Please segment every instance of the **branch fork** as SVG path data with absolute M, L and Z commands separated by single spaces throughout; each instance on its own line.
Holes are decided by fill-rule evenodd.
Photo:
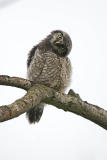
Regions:
M 43 102 L 47 104 L 50 104 L 58 108 L 59 109 L 63 109 L 61 110 L 72 112 L 85 118 L 93 122 L 107 130 L 107 111 L 95 105 L 89 104 L 88 102 L 84 101 L 80 98 L 79 94 L 76 94 L 71 88 L 67 95 L 66 94 L 58 92 L 53 89 L 43 85 L 39 84 L 34 84 L 34 82 L 30 81 L 29 80 L 17 77 L 11 77 L 3 75 L 1 75 L 0 78 L 0 85 L 12 86 L 26 90 L 27 92 L 24 97 L 21 98 L 9 105 L 5 105 L 0 107 L 0 122 L 3 122 L 13 118 L 17 117 L 22 114 L 26 112 L 41 102 Z

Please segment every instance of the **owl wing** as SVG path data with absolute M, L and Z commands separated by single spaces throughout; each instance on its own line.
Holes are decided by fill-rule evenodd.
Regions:
M 28 55 L 27 64 L 27 68 L 28 68 L 32 60 L 37 49 L 37 46 L 34 46 L 31 50 Z
M 45 62 L 45 58 L 44 54 L 40 52 L 38 48 L 37 47 L 35 51 L 34 49 L 34 52 L 29 53 L 29 55 L 27 63 L 28 68 L 27 69 L 27 73 L 29 80 L 35 81 L 41 74 L 44 67 Z

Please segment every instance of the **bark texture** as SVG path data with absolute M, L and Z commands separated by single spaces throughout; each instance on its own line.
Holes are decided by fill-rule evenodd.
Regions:
M 9 105 L 1 106 L 0 109 L 0 122 L 2 122 L 11 119 L 20 115 L 26 112 L 33 107 L 42 102 L 53 105 L 54 106 L 65 111 L 67 111 L 72 112 L 85 118 L 91 121 L 104 128 L 105 129 L 107 129 L 107 111 L 95 105 L 90 104 L 87 102 L 82 100 L 78 94 L 77 94 L 72 90 L 70 90 L 68 94 L 63 94 L 59 92 L 57 92 L 53 89 L 39 84 L 35 84 L 29 80 L 17 77 L 13 77 L 5 76 L 1 75 L 3 76 L 0 76 L 0 85 L 5 85 L 12 86 L 16 87 L 21 88 L 27 91 L 27 92 L 24 97 L 15 101 L 15 102 Z

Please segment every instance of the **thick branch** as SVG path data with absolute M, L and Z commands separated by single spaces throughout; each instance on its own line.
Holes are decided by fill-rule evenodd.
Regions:
M 20 78 L 15 77 L 1 76 L 0 77 L 0 85 L 6 85 L 18 87 L 26 90 L 27 92 L 27 94 L 25 96 L 11 104 L 6 106 L 1 106 L 0 109 L 0 122 L 2 122 L 11 119 L 20 115 L 28 111 L 28 110 L 41 102 L 45 102 L 45 103 L 53 105 L 60 109 L 62 109 L 65 111 L 73 112 L 74 113 L 92 121 L 93 122 L 106 129 L 107 129 L 107 111 L 97 106 L 90 104 L 85 101 L 82 101 L 78 94 L 74 94 L 76 93 L 72 90 L 69 91 L 68 95 L 57 92 L 53 89 L 42 85 L 37 84 L 32 86 L 32 82 L 31 82 L 28 80 Z
M 69 95 L 67 95 L 55 92 L 55 93 L 54 97 L 50 98 L 48 98 L 45 100 L 44 101 L 45 103 L 53 105 L 60 109 L 64 109 L 62 110 L 72 112 L 85 118 L 93 122 L 106 129 L 107 131 L 107 111 L 95 105 L 90 104 L 85 101 L 84 101 L 80 98 L 78 94 L 74 94 L 76 93 L 72 90 L 70 90 Z M 70 93 L 74 93 L 72 94 L 70 96 Z
M 17 100 L 13 103 L 9 105 L 1 106 L 0 109 L 0 122 L 1 122 L 11 119 L 20 115 L 26 112 L 33 107 L 38 104 L 43 100 L 41 99 L 44 99 L 48 97 L 51 97 L 52 96 L 52 92 L 51 89 L 44 86 L 41 86 L 37 84 L 37 85 L 34 86 L 30 88 L 25 96 L 20 99 Z

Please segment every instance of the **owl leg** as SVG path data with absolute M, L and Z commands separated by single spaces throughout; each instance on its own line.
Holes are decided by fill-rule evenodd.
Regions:
M 26 115 L 30 124 L 32 123 L 39 122 L 40 119 L 42 115 L 44 107 L 44 103 L 40 103 L 40 104 L 34 107 L 27 112 Z

